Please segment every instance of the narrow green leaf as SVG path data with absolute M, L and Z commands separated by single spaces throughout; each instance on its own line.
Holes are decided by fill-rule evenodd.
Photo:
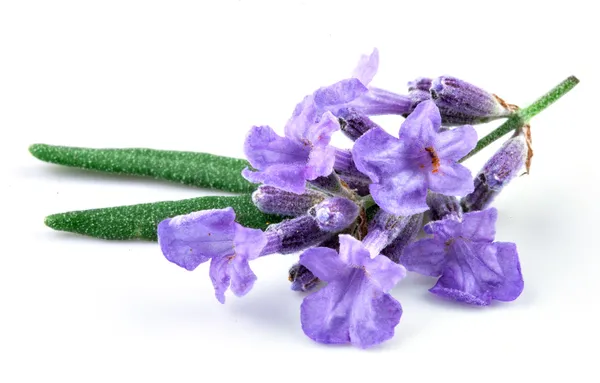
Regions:
M 256 185 L 249 182 L 241 176 L 241 171 L 250 164 L 242 159 L 220 156 L 204 153 L 158 150 L 142 148 L 108 149 L 97 149 L 33 144 L 29 149 L 32 155 L 43 161 L 56 164 L 92 170 L 130 175 L 148 176 L 154 178 L 177 182 L 193 186 L 242 193 L 249 193 L 256 189 Z
M 236 211 L 236 222 L 248 227 L 264 229 L 271 223 L 282 221 L 282 216 L 264 214 L 257 209 L 252 202 L 250 194 L 238 196 L 208 196 L 176 201 L 167 201 L 134 205 L 69 212 L 56 214 L 46 217 L 45 224 L 53 229 L 81 234 L 92 237 L 113 240 L 126 240 L 133 239 L 156 240 L 156 231 L 158 223 L 164 219 L 201 210 L 231 207 Z

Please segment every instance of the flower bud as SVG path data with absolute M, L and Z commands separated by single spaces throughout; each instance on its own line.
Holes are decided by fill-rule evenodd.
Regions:
M 528 126 L 527 126 L 503 144 L 503 145 L 485 164 L 474 180 L 474 191 L 461 199 L 461 204 L 465 212 L 483 210 L 488 207 L 503 188 L 506 185 L 514 178 L 526 162 L 528 163 L 532 152 L 529 145 L 527 136 Z
M 430 216 L 431 220 L 439 220 L 447 218 L 460 219 L 462 216 L 462 208 L 458 199 L 453 196 L 449 196 L 429 191 L 426 198 L 426 202 L 430 209 Z
M 297 216 L 305 214 L 311 207 L 323 201 L 327 196 L 323 193 L 312 190 L 307 190 L 301 194 L 297 194 L 280 189 L 272 186 L 262 185 L 252 194 L 252 200 L 259 210 L 265 213 L 272 214 L 276 214 L 290 216 Z
M 412 102 L 411 111 L 421 102 L 427 100 L 431 99 L 430 87 L 431 89 L 432 80 L 428 78 L 417 78 L 417 79 L 408 83 L 409 91 L 409 96 Z
M 514 105 L 508 104 L 503 100 L 497 96 L 459 79 L 447 76 L 442 76 L 433 81 L 430 89 L 431 95 L 437 107 L 439 108 L 443 124 L 449 126 L 455 125 L 474 124 L 486 122 L 499 118 L 508 117 L 519 109 Z
M 374 256 L 380 253 L 387 255 L 386 249 L 393 246 L 399 241 L 406 244 L 414 239 L 419 230 L 423 215 L 422 213 L 411 216 L 402 216 L 394 215 L 380 209 L 370 223 L 367 236 L 363 239 L 363 243 L 370 252 Z M 397 263 L 397 261 L 388 256 L 392 260 Z
M 307 292 L 311 290 L 318 285 L 319 279 L 307 268 L 303 265 L 296 263 L 289 270 L 288 275 L 288 279 L 291 283 L 291 289 L 295 291 Z
M 375 127 L 379 127 L 379 125 L 375 123 L 368 117 L 364 114 L 352 108 L 343 108 L 337 114 L 339 119 L 341 130 L 346 136 L 354 141 L 360 137 L 369 130 Z
M 386 247 L 380 253 L 386 256 L 395 263 L 399 263 L 400 257 L 406 247 L 415 240 L 421 228 L 423 219 L 423 213 L 419 213 L 405 218 L 402 222 L 402 226 L 394 240 Z
M 316 219 L 309 215 L 303 215 L 298 217 L 286 220 L 279 223 L 270 225 L 265 231 L 267 237 L 268 243 L 277 243 L 277 247 L 271 245 L 270 252 L 277 252 L 283 254 L 291 253 L 305 249 L 309 247 L 316 246 L 327 240 L 335 234 L 322 230 L 317 223 Z
M 356 203 L 346 198 L 340 197 L 335 197 L 327 199 L 314 207 L 309 212 L 315 219 L 320 229 L 329 232 L 338 232 L 343 230 L 352 224 L 358 216 L 360 209 Z

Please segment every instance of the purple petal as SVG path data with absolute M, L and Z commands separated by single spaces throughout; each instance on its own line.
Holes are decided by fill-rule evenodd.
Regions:
M 225 293 L 230 285 L 230 281 L 229 266 L 231 259 L 232 261 L 233 256 L 224 256 L 222 257 L 216 257 L 211 260 L 209 271 L 209 275 L 215 290 L 215 295 L 218 301 L 223 304 L 225 303 Z
M 319 123 L 312 126 L 308 133 L 307 138 L 312 145 L 304 175 L 306 180 L 313 180 L 319 177 L 331 174 L 335 161 L 335 148 L 329 145 L 331 134 L 339 129 L 339 122 L 331 113 L 327 112 L 323 116 Z
M 250 260 L 257 259 L 260 255 L 262 250 L 267 243 L 267 238 L 264 232 L 258 229 L 247 228 L 241 225 L 236 223 L 235 236 L 234 241 L 236 258 L 239 257 L 243 259 Z
M 415 109 L 406 119 L 401 126 L 399 134 L 400 139 L 409 142 L 411 146 L 417 146 L 423 148 L 433 146 L 434 142 L 434 135 L 438 132 L 441 125 L 441 117 L 439 111 L 434 102 L 430 100 L 420 102 Z
M 406 270 L 404 267 L 393 262 L 388 257 L 381 255 L 379 255 L 371 259 L 367 259 L 364 265 L 365 267 L 367 278 L 378 290 L 385 293 L 392 289 L 398 282 L 406 276 Z
M 500 268 L 495 258 L 495 253 L 493 245 L 468 243 L 461 239 L 457 239 L 450 246 L 450 251 L 454 256 L 449 256 L 442 276 L 434 287 L 430 289 L 432 293 L 466 303 L 478 305 L 489 305 L 493 297 L 492 293 L 503 281 Z
M 446 247 L 444 243 L 432 238 L 425 238 L 411 244 L 405 249 L 400 258 L 400 263 L 405 266 L 407 270 L 424 275 L 436 277 L 441 275 L 445 265 L 446 259 Z
M 441 160 L 437 171 L 427 173 L 428 187 L 430 190 L 441 194 L 453 196 L 464 196 L 474 191 L 473 177 L 469 169 L 458 163 L 445 160 Z
M 363 271 L 356 270 L 345 280 L 336 280 L 317 292 L 306 297 L 301 306 L 301 316 L 302 328 L 306 335 L 317 342 L 329 344 L 342 344 L 351 343 L 362 348 L 366 348 L 377 344 L 393 337 L 395 327 L 399 322 L 402 312 L 400 304 L 389 295 L 382 293 L 365 281 Z
M 443 131 L 437 135 L 435 148 L 439 157 L 448 160 L 457 161 L 469 153 L 477 144 L 477 134 L 475 129 L 469 125 L 465 125 L 449 130 Z
M 504 280 L 493 292 L 493 298 L 500 301 L 512 301 L 519 297 L 523 290 L 524 284 L 517 249 L 515 243 L 494 242 L 496 260 L 503 276 Z
M 411 215 L 423 212 L 428 209 L 426 202 L 427 188 L 425 182 L 425 175 L 420 171 L 403 170 L 392 178 L 384 179 L 382 184 L 371 184 L 369 189 L 374 200 L 381 208 L 390 213 L 405 216 Z
M 308 157 L 309 147 L 305 147 L 294 142 L 288 138 L 278 136 L 269 126 L 254 126 L 249 132 L 246 138 L 244 148 L 245 154 L 252 167 L 263 170 L 270 166 L 281 164 L 286 164 L 305 163 Z
M 355 267 L 360 267 L 364 265 L 370 258 L 370 253 L 365 247 L 362 242 L 350 235 L 346 234 L 342 234 L 338 236 L 339 240 L 339 258 L 347 265 Z
M 349 78 L 351 79 L 346 79 L 329 86 L 321 88 L 314 93 L 314 102 L 318 109 L 326 110 L 330 107 L 347 103 L 356 99 L 367 92 L 368 90 L 364 84 L 358 78 Z
M 451 218 L 446 218 L 446 219 L 435 221 L 430 222 L 423 227 L 425 233 L 429 234 L 433 234 L 438 241 L 443 242 L 462 235 L 462 222 Z
M 330 112 L 325 112 L 321 117 L 318 123 L 312 124 L 303 137 L 314 146 L 324 146 L 329 145 L 331 138 L 332 134 L 340 129 L 339 120 Z
M 314 103 L 314 99 L 312 95 L 307 95 L 301 102 L 297 104 L 292 116 L 287 122 L 284 130 L 285 136 L 297 142 L 301 142 L 302 137 L 306 134 L 307 129 L 316 121 L 318 116 L 317 109 Z
M 241 297 L 247 294 L 252 288 L 257 278 L 249 266 L 248 260 L 238 255 L 234 258 L 233 258 L 229 264 L 229 268 L 228 272 L 231 279 L 231 290 L 236 296 Z
M 340 258 L 337 252 L 333 249 L 322 247 L 307 249 L 300 257 L 300 263 L 308 269 L 318 278 L 324 281 L 330 282 L 338 280 L 344 277 L 348 274 L 348 269 L 344 262 Z
M 489 208 L 485 210 L 467 213 L 463 215 L 463 218 L 461 230 L 461 234 L 464 238 L 468 238 L 472 241 L 483 242 L 487 242 L 489 243 L 493 241 L 495 237 L 495 225 L 497 218 L 497 212 L 496 208 Z
M 231 207 L 218 210 L 206 210 L 163 220 L 158 226 L 158 236 L 159 244 L 163 253 L 168 260 L 188 270 L 193 270 L 200 264 L 214 257 L 221 257 L 233 254 L 233 242 L 235 231 L 234 221 L 235 213 Z
M 362 55 L 358 63 L 356 68 L 354 69 L 352 77 L 357 78 L 363 85 L 368 86 L 377 72 L 379 63 L 379 53 L 376 47 L 370 55 Z
M 296 163 L 298 164 L 287 164 L 273 165 L 266 168 L 265 170 L 256 172 L 251 171 L 247 168 L 242 171 L 242 176 L 252 183 L 260 183 L 278 188 L 287 191 L 298 194 L 302 194 L 305 190 L 305 183 L 306 185 L 304 174 L 306 166 L 303 164 Z
M 358 170 L 370 177 L 373 182 L 377 183 L 396 174 L 398 158 L 402 157 L 404 149 L 402 143 L 396 138 L 386 132 L 378 127 L 369 130 L 356 141 L 352 150 L 353 159 Z
M 371 291 L 363 291 L 360 297 L 355 304 L 355 308 L 352 314 L 352 324 L 350 327 L 350 337 L 351 343 L 362 348 L 367 348 L 381 343 L 393 337 L 395 328 L 399 323 L 402 313 L 402 308 L 399 302 L 393 298 L 390 294 L 382 293 L 377 290 Z

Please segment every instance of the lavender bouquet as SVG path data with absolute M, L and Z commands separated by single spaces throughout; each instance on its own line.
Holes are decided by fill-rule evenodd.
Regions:
M 314 341 L 327 344 L 351 344 L 365 349 L 391 339 L 402 315 L 402 306 L 389 292 L 409 271 L 438 278 L 430 293 L 465 304 L 488 306 L 493 301 L 514 301 L 522 293 L 524 284 L 516 244 L 494 241 L 497 210 L 490 205 L 505 186 L 523 170 L 528 174 L 532 157 L 530 119 L 577 85 L 578 79 L 570 77 L 529 106 L 523 109 L 460 79 L 444 76 L 434 79 L 422 78 L 409 82 L 406 96 L 369 85 L 378 69 L 379 53 L 375 51 L 361 58 L 352 76 L 308 95 L 296 106 L 281 135 L 269 126 L 253 126 L 247 134 L 244 149 L 248 161 L 200 153 L 145 149 L 95 149 L 62 147 L 37 144 L 30 147 L 31 154 L 44 161 L 100 171 L 147 176 L 240 194 L 227 197 L 206 197 L 56 214 L 45 218 L 48 227 L 106 239 L 157 239 L 165 259 L 189 271 L 210 260 L 209 273 L 218 302 L 225 303 L 228 289 L 239 298 L 249 293 L 257 279 L 249 264 L 256 258 L 278 254 L 300 253 L 299 262 L 290 267 L 288 274 L 292 290 L 308 292 L 299 310 L 303 332 Z M 461 162 L 510 132 L 511 136 L 474 177 Z M 390 134 L 369 118 L 389 114 L 406 117 L 397 134 Z M 479 141 L 474 125 L 504 118 L 506 122 Z M 331 136 L 339 131 L 355 142 L 351 150 L 331 146 Z M 422 227 L 426 237 L 416 239 Z M 425 214 L 430 221 L 423 226 Z

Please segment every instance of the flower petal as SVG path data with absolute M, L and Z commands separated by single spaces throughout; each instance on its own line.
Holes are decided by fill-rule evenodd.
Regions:
M 402 144 L 399 140 L 378 127 L 369 130 L 356 141 L 352 150 L 352 155 L 356 166 L 358 170 L 370 177 L 373 182 L 377 183 L 384 179 L 388 178 L 396 173 L 399 158 L 402 158 L 404 149 Z
M 464 196 L 474 191 L 473 177 L 469 169 L 458 163 L 445 160 L 442 160 L 438 169 L 435 173 L 431 172 L 427 172 L 428 186 L 430 190 L 441 194 L 453 196 Z
M 368 86 L 377 72 L 379 63 L 379 53 L 377 48 L 375 48 L 370 55 L 362 55 L 355 69 L 354 69 L 352 77 L 357 78 L 363 85 Z
M 436 142 L 435 146 L 438 156 L 448 160 L 457 161 L 466 155 L 476 146 L 478 137 L 475 129 L 470 124 L 447 130 L 439 133 L 436 138 Z
M 434 238 L 425 238 L 411 244 L 405 249 L 400 258 L 400 263 L 405 266 L 407 270 L 424 275 L 436 277 L 441 275 L 445 265 L 447 257 L 445 244 Z
M 298 144 L 286 137 L 281 137 L 274 132 L 273 129 L 267 126 L 253 126 L 247 135 L 244 146 L 245 155 L 252 166 L 260 170 L 263 170 L 270 166 L 281 164 L 305 163 L 308 157 L 309 147 Z
M 215 295 L 218 301 L 223 304 L 225 303 L 225 293 L 230 285 L 230 281 L 229 266 L 230 262 L 233 258 L 233 256 L 224 256 L 222 257 L 216 257 L 211 260 L 209 271 L 209 275 L 215 290 Z
M 242 259 L 251 260 L 258 258 L 260 256 L 261 252 L 267 243 L 267 238 L 263 230 L 247 228 L 235 222 L 235 234 L 234 241 L 236 257 L 241 257 Z
M 346 276 L 348 272 L 347 266 L 345 264 L 340 258 L 337 252 L 333 249 L 322 247 L 315 247 L 307 250 L 301 254 L 299 262 L 308 269 L 318 278 L 324 281 L 330 282 L 338 280 Z
M 366 262 L 370 259 L 370 253 L 365 247 L 362 242 L 350 235 L 346 234 L 342 234 L 338 236 L 339 242 L 339 257 L 346 265 L 354 267 L 359 267 L 364 266 Z
M 495 235 L 495 225 L 497 218 L 497 208 L 489 208 L 485 210 L 466 213 L 463 216 L 461 231 L 462 236 L 476 242 L 485 242 L 489 243 L 494 241 Z
M 468 243 L 463 240 L 456 240 L 450 246 L 450 251 L 455 255 L 448 257 L 442 276 L 434 287 L 430 289 L 432 293 L 466 303 L 478 305 L 489 305 L 493 297 L 492 292 L 503 283 L 503 277 L 494 256 L 494 247 L 490 244 L 478 244 Z
M 235 213 L 231 207 L 226 209 L 200 211 L 167 219 L 159 223 L 157 231 L 159 244 L 163 253 L 168 260 L 188 270 L 193 270 L 200 264 L 214 257 L 220 257 L 233 254 L 233 242 L 235 231 L 234 223 Z
M 365 266 L 366 274 L 369 281 L 380 291 L 385 293 L 390 291 L 398 282 L 406 276 L 406 269 L 402 266 L 391 261 L 388 257 L 382 255 L 378 255 L 371 259 L 367 259 L 364 266 Z
M 317 292 L 306 297 L 301 306 L 301 316 L 302 328 L 306 335 L 317 342 L 329 344 L 342 344 L 351 343 L 362 348 L 366 348 L 380 343 L 392 337 L 394 333 L 394 328 L 399 322 L 402 312 L 400 304 L 388 294 L 382 293 L 364 280 L 364 273 L 360 270 L 355 270 L 347 280 L 336 280 Z
M 323 110 L 328 110 L 330 107 L 348 103 L 349 102 L 356 99 L 368 91 L 367 87 L 357 78 L 350 78 L 338 82 L 329 86 L 323 87 L 314 92 L 314 102 L 318 109 Z
M 228 273 L 229 273 L 231 280 L 231 290 L 236 296 L 241 297 L 247 294 L 252 288 L 257 278 L 251 269 L 248 260 L 238 255 L 230 261 Z
M 297 104 L 291 118 L 288 121 L 284 129 L 285 136 L 300 144 L 302 137 L 306 136 L 306 132 L 311 125 L 319 118 L 317 109 L 314 103 L 314 99 L 312 95 L 307 95 L 301 102 Z
M 426 100 L 419 103 L 414 110 L 406 119 L 400 127 L 399 136 L 402 141 L 409 142 L 411 146 L 416 146 L 423 148 L 433 146 L 434 142 L 434 135 L 438 132 L 441 125 L 441 117 L 439 111 L 434 102 L 430 100 Z
M 393 298 L 390 294 L 380 292 L 377 290 L 370 291 L 365 289 L 355 303 L 350 329 L 350 337 L 351 343 L 362 348 L 367 348 L 381 343 L 393 337 L 395 328 L 399 323 L 402 313 L 402 308 L 399 302 Z
M 267 185 L 276 187 L 283 190 L 298 194 L 302 194 L 305 190 L 305 186 L 306 184 L 304 174 L 306 166 L 303 164 L 295 163 L 297 164 L 282 164 L 269 166 L 262 171 L 253 172 L 246 168 L 242 172 L 242 176 L 252 183 L 261 183 Z
M 514 243 L 497 242 L 494 243 L 496 260 L 502 272 L 504 279 L 503 283 L 498 286 L 492 293 L 494 299 L 501 301 L 512 301 L 519 297 L 523 290 L 524 284 L 517 249 Z
M 370 191 L 374 200 L 381 208 L 390 213 L 405 216 L 411 215 L 423 212 L 428 209 L 426 202 L 427 188 L 425 182 L 425 176 L 422 172 L 414 171 L 408 169 L 400 172 L 392 178 L 384 179 L 382 183 L 375 183 L 370 185 Z

